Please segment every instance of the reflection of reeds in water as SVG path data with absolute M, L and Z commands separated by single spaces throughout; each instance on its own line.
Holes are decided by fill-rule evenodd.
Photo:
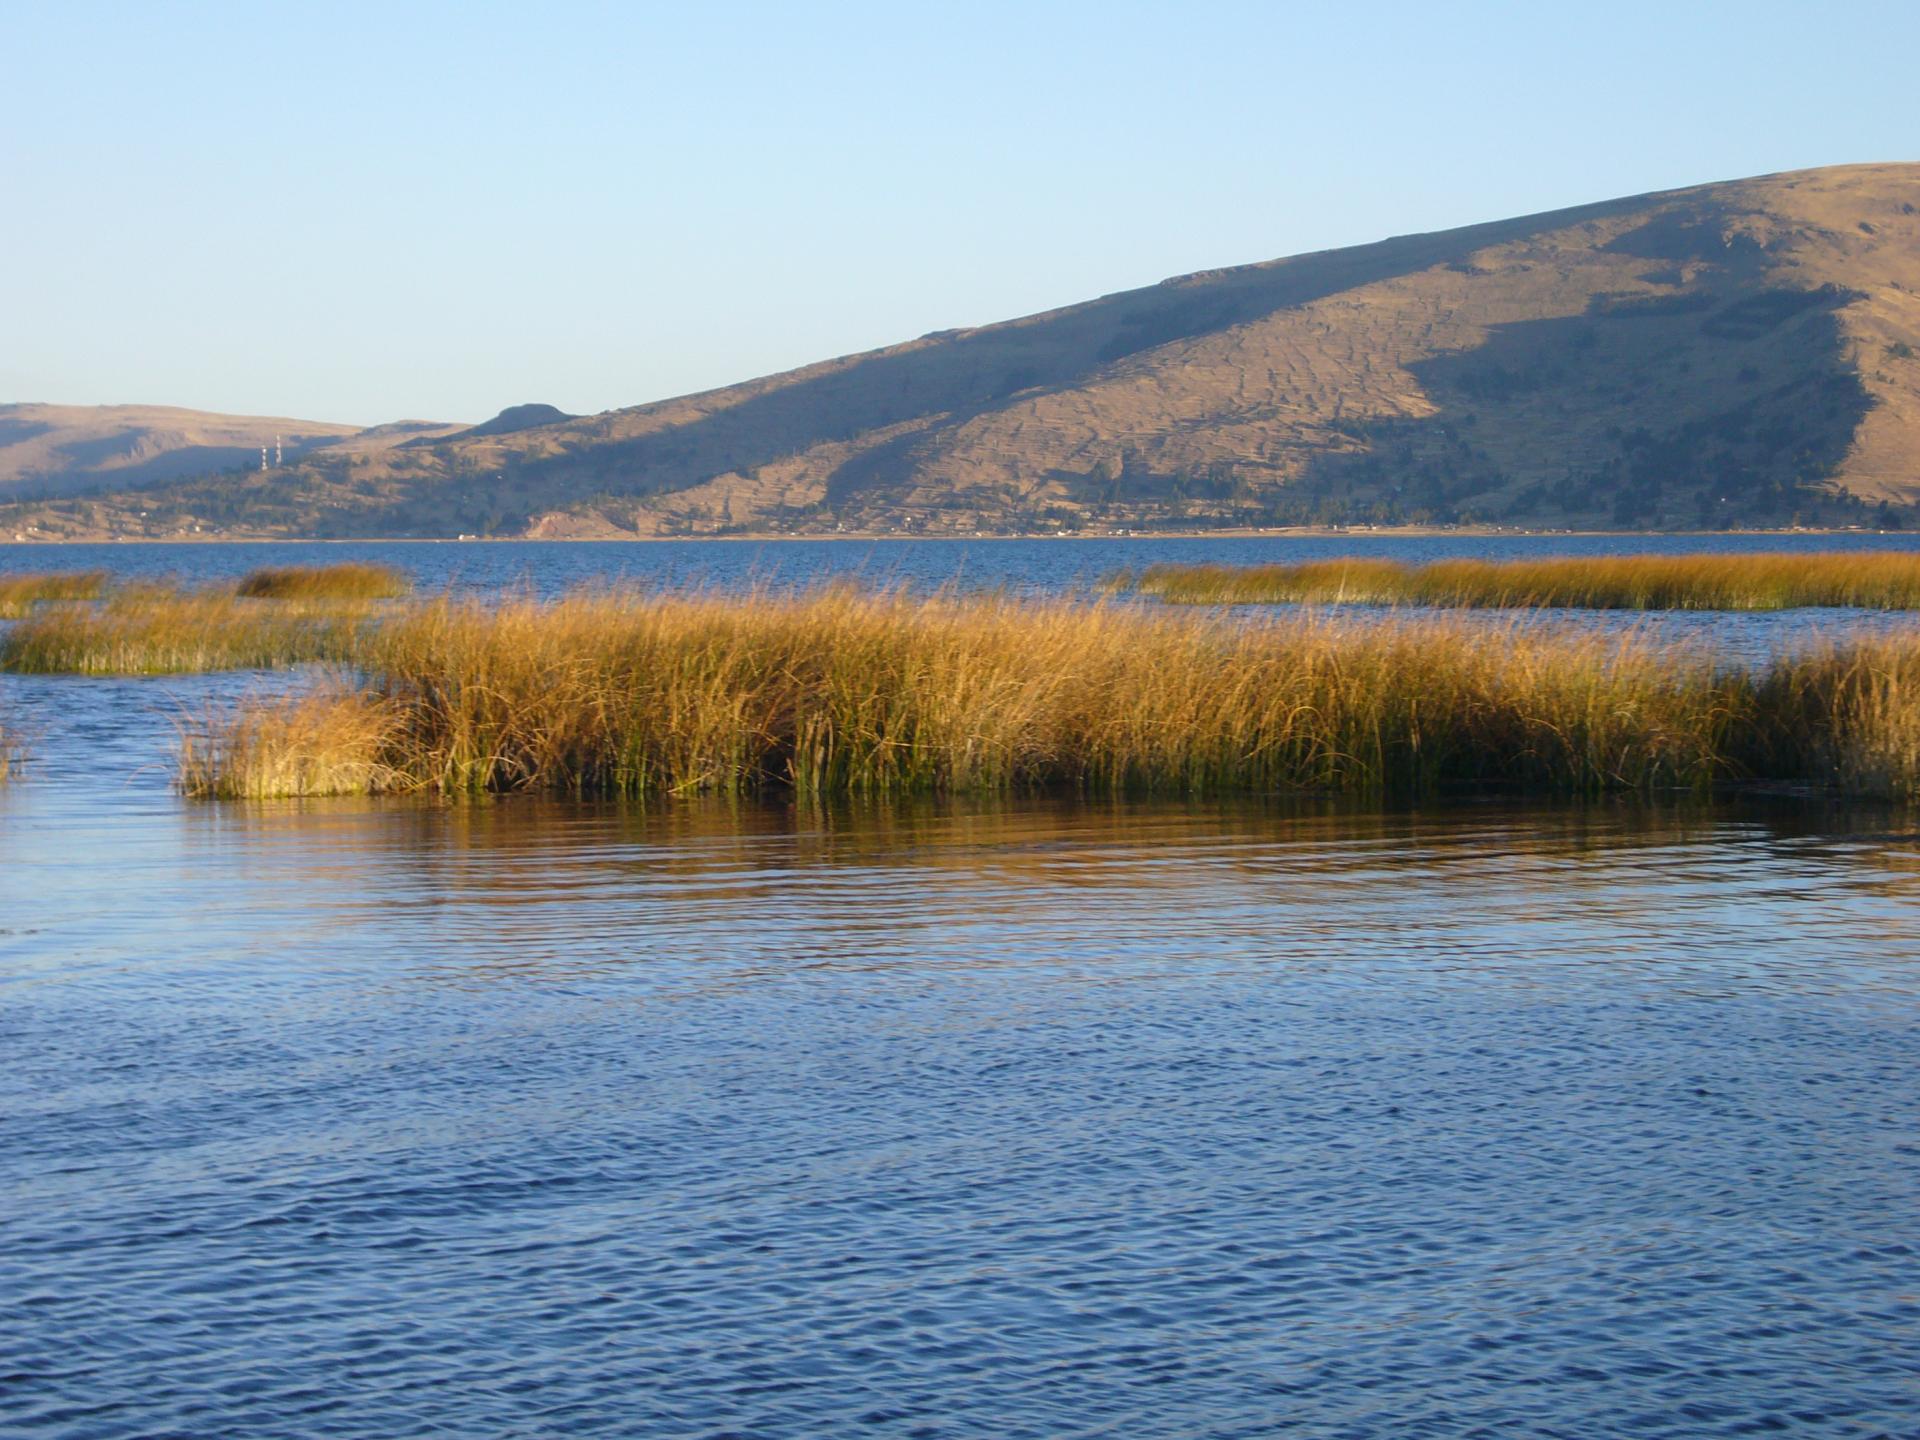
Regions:
M 23 673 L 159 674 L 242 668 L 268 668 L 346 655 L 365 612 L 349 607 L 320 612 L 212 592 L 179 592 L 157 588 L 136 588 L 119 591 L 98 605 L 42 606 L 12 627 L 0 644 L 0 668 Z
M 1845 606 L 1879 609 L 1920 609 L 1920 553 L 1843 553 L 1563 557 L 1500 561 L 1455 559 L 1414 566 L 1386 559 L 1350 557 L 1299 564 L 1239 567 L 1216 565 L 1156 565 L 1139 574 L 1136 585 L 1142 593 L 1181 603 L 1354 603 L 1484 607 L 1572 607 L 1613 609 L 1767 610 L 1803 606 Z
M 704 796 L 663 804 L 614 798 L 593 802 L 535 793 L 484 804 L 394 806 L 377 799 L 250 805 L 202 819 L 221 839 L 291 877 L 346 925 L 368 894 L 445 896 L 449 873 L 485 871 L 484 948 L 448 943 L 446 957 L 466 981 L 479 975 L 625 963 L 646 941 L 725 914 L 780 914 L 803 930 L 838 912 L 885 924 L 897 935 L 937 937 L 969 924 L 1010 936 L 1050 914 L 1072 934 L 1073 914 L 1115 936 L 1137 920 L 1142 946 L 1169 915 L 1247 908 L 1272 935 L 1291 935 L 1304 949 L 1327 919 L 1326 897 L 1370 892 L 1390 907 L 1395 884 L 1473 895 L 1478 920 L 1525 923 L 1522 907 L 1599 907 L 1603 930 L 1627 917 L 1658 928 L 1686 901 L 1684 870 L 1709 864 L 1730 823 L 1741 828 L 1743 890 L 1765 885 L 1766 858 L 1748 843 L 1756 833 L 1831 835 L 1834 812 L 1802 806 L 1621 802 L 1384 806 L 1364 797 L 1300 796 L 1208 802 L 1004 796 L 848 801 L 809 805 Z M 552 942 L 587 901 L 624 937 L 616 956 Z M 1886 878 L 1888 851 L 1864 846 L 1845 859 L 1867 885 Z M 382 908 L 404 930 L 405 914 L 445 916 L 406 905 Z M 866 900 L 911 896 L 911 904 L 863 906 Z M 1040 961 L 1005 950 L 999 963 Z
M 1437 621 L 1349 624 L 1302 618 L 1253 627 L 1099 606 L 908 598 L 838 589 L 800 598 L 601 595 L 493 608 L 442 600 L 406 612 L 364 635 L 356 658 L 374 678 L 370 699 L 336 691 L 330 701 L 251 708 L 184 773 L 188 789 L 205 794 L 326 793 L 423 786 L 450 793 L 535 789 L 637 794 L 792 790 L 803 795 L 957 793 L 1056 788 L 1096 793 L 1213 793 L 1311 790 L 1414 793 L 1460 781 L 1558 791 L 1705 786 L 1731 769 L 1730 740 L 1750 718 L 1754 686 L 1695 655 L 1639 640 Z M 284 764 L 289 746 L 308 759 Z
M 103 572 L 56 572 L 52 573 L 0 575 L 0 618 L 16 618 L 27 614 L 41 602 L 94 599 L 101 593 L 105 583 Z
M 411 592 L 411 581 L 402 571 L 390 566 L 369 563 L 349 562 L 323 566 L 266 567 L 250 571 L 236 586 L 235 593 L 242 597 L 302 601 L 375 600 L 401 597 Z

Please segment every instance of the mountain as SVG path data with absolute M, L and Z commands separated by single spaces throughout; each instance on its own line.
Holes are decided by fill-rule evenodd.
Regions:
M 156 406 L 71 406 L 17 404 L 0 406 L 0 496 L 70 492 L 90 487 L 139 485 L 258 463 L 261 447 L 279 445 L 296 457 L 314 446 L 355 432 L 353 427 L 270 417 L 239 417 Z
M 1900 522 L 1920 497 L 1920 164 L 1877 164 L 1804 171 L 1702 186 L 1194 275 L 1001 324 L 951 331 L 698 395 L 523 428 L 487 426 L 382 449 L 350 436 L 304 452 L 285 467 L 0 510 L 0 528 L 48 533 L 172 533 L 193 523 L 228 533 L 341 535 L 490 533 L 563 536 L 896 529 L 920 533 L 1353 521 L 1680 526 Z
M 351 437 L 364 451 L 426 435 L 440 435 L 458 427 L 407 421 L 363 430 L 358 427 L 277 417 L 231 416 L 170 407 L 119 405 L 82 407 L 41 404 L 0 404 L 0 497 L 65 495 L 133 487 L 239 469 L 259 470 L 263 454 L 270 463 L 295 463 L 325 447 Z

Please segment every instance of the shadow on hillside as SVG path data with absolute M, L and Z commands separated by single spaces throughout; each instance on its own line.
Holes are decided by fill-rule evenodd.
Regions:
M 1858 296 L 1837 287 L 1737 291 L 1724 271 L 1709 288 L 1649 299 L 1598 297 L 1584 316 L 1503 325 L 1478 349 L 1435 357 L 1410 367 L 1439 412 L 1427 419 L 1369 427 L 1365 455 L 1318 457 L 1301 482 L 1304 492 L 1361 508 L 1370 503 L 1397 511 L 1397 518 L 1518 520 L 1589 514 L 1622 525 L 1706 525 L 1787 520 L 1821 498 L 1812 488 L 1839 469 L 1872 402 L 1848 356 L 1837 312 Z

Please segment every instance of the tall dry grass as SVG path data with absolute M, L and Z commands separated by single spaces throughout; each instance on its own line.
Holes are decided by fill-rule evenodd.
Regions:
M 403 597 L 412 591 L 411 579 L 396 567 L 370 563 L 348 562 L 321 566 L 265 567 L 252 570 L 239 581 L 234 591 L 240 597 L 312 602 L 345 600 L 366 601 Z
M 179 782 L 188 793 L 211 798 L 259 798 L 381 793 L 418 788 L 420 784 L 381 757 L 400 741 L 395 710 L 377 696 L 340 686 L 308 694 L 248 700 L 235 711 L 181 726 Z
M 1242 567 L 1211 565 L 1156 565 L 1142 572 L 1136 581 L 1139 592 L 1179 603 L 1354 603 L 1481 607 L 1571 607 L 1613 609 L 1767 610 L 1803 606 L 1844 606 L 1883 609 L 1920 609 L 1920 552 L 1836 552 L 1562 557 L 1510 561 L 1444 560 L 1417 566 L 1382 559 L 1351 557 L 1298 564 Z
M 106 582 L 104 572 L 50 572 L 52 573 L 0 575 L 0 618 L 14 618 L 28 614 L 39 603 L 51 601 L 90 600 L 100 596 Z
M 210 592 L 181 592 L 149 587 L 120 590 L 98 605 L 42 607 L 14 625 L 0 641 L 0 669 L 24 673 L 153 674 L 251 668 L 275 668 L 313 660 L 346 657 L 366 619 L 365 610 L 339 609 L 326 613 L 306 613 L 269 602 Z
M 1250 627 L 1204 616 L 1085 604 L 911 598 L 837 590 L 799 597 L 715 598 L 605 594 L 491 607 L 445 599 L 411 609 L 362 634 L 356 657 L 371 679 L 365 693 L 343 686 L 297 712 L 246 711 L 182 773 L 188 789 L 205 794 L 305 793 L 426 787 L 448 794 L 531 788 L 641 794 L 790 790 L 806 796 L 990 791 L 1029 788 L 1194 794 L 1312 789 L 1412 793 L 1467 780 L 1563 791 L 1706 785 L 1730 772 L 1729 737 L 1751 721 L 1752 685 L 1695 655 L 1643 641 L 1531 629 L 1495 630 L 1454 621 L 1343 623 L 1305 617 Z
M 1851 795 L 1920 800 L 1920 637 L 1878 637 L 1842 647 L 1831 646 L 1774 663 L 1755 685 L 1758 721 L 1747 738 L 1744 764 L 1763 775 L 1822 784 Z

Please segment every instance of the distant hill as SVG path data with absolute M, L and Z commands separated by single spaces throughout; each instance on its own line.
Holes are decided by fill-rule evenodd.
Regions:
M 497 414 L 493 419 L 457 432 L 444 438 L 456 441 L 513 433 L 548 425 L 558 424 L 578 417 L 568 414 L 549 404 L 531 403 L 508 407 Z
M 0 496 L 73 492 L 87 487 L 137 485 L 258 463 L 261 447 L 282 443 L 283 456 L 296 458 L 313 446 L 354 433 L 356 427 L 272 417 L 238 417 L 156 406 L 63 406 L 40 404 L 0 405 Z
M 703 394 L 588 417 L 465 431 L 383 449 L 350 437 L 301 453 L 297 465 L 0 511 L 0 531 L 168 534 L 191 523 L 233 534 L 491 534 L 560 536 L 896 529 L 923 533 L 1316 522 L 1488 522 L 1665 527 L 1901 521 L 1920 496 L 1920 164 L 1880 164 L 1807 171 L 1708 185 L 1195 275 L 998 325 L 948 332 Z
M 370 429 L 280 417 L 232 416 L 171 407 L 119 405 L 86 407 L 39 404 L 0 404 L 0 497 L 65 495 L 148 486 L 165 481 L 237 469 L 259 470 L 263 449 L 270 464 L 288 465 L 340 440 L 353 439 L 362 453 L 421 437 L 442 435 L 459 428 L 431 422 L 401 421 Z

